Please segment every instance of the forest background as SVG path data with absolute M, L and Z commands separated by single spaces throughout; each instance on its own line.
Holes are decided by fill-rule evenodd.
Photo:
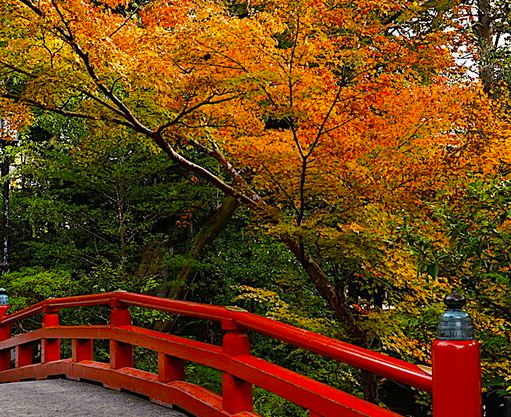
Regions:
M 402 0 L 254 0 L 119 1 L 115 0 L 0 0 L 0 102 L 3 202 L 1 285 L 8 289 L 15 309 L 51 297 L 121 289 L 222 305 L 236 304 L 248 310 L 427 366 L 444 295 L 456 288 L 465 294 L 481 345 L 486 390 L 511 386 L 511 277 L 510 86 L 511 80 L 510 33 L 511 13 L 508 1 Z M 390 392 L 403 388 L 287 346 L 257 339 L 252 342 L 256 353 L 355 394 L 414 416 L 428 415 L 428 399 L 418 392 L 408 392 L 408 402 L 394 403 Z M 218 340 L 218 330 L 199 323 L 139 314 L 136 319 L 148 326 L 201 339 Z M 257 410 L 268 416 L 300 415 L 304 412 L 263 391 L 257 393 Z M 189 377 L 217 389 L 219 376 L 209 369 L 189 366 Z M 101 313 L 91 313 L 90 322 L 101 320 Z

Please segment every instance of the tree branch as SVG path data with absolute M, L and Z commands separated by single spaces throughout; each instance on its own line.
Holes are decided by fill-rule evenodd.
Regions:
M 38 76 L 28 71 L 22 69 L 13 65 L 2 60 L 0 60 L 0 65 L 4 65 L 3 66 L 28 77 L 34 79 Z
M 215 97 L 218 97 L 224 94 L 213 93 L 207 98 L 201 102 L 191 107 L 188 107 L 189 103 L 189 100 L 186 101 L 184 107 L 178 115 L 174 118 L 166 123 L 162 125 L 157 129 L 157 133 L 162 134 L 164 130 L 175 124 L 179 123 L 182 118 L 200 108 L 208 105 L 212 105 L 233 100 L 238 96 L 232 96 L 221 99 L 215 100 L 211 100 Z
M 169 157 L 180 165 L 208 181 L 211 184 L 227 194 L 237 198 L 249 207 L 256 210 L 261 208 L 264 204 L 261 199 L 257 200 L 249 197 L 225 182 L 217 176 L 205 168 L 196 164 L 193 162 L 187 159 L 176 151 L 164 138 L 160 133 L 154 131 L 150 136 L 155 142 Z

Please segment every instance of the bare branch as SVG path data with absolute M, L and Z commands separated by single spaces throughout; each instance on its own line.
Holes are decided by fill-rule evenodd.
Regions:
M 112 37 L 122 29 L 132 18 L 138 11 L 140 9 L 140 5 L 137 5 L 137 6 L 133 12 L 124 20 L 122 24 L 111 33 L 108 37 Z
M 300 217 L 300 212 L 294 201 L 283 185 L 279 182 L 267 167 L 264 163 L 263 168 L 272 182 L 280 189 L 285 196 L 286 198 L 289 202 L 293 210 L 296 214 L 298 219 L 299 215 Z
M 77 90 L 86 96 L 100 104 L 113 112 L 118 115 L 122 117 L 125 115 L 116 108 L 109 103 L 97 96 L 83 88 L 78 88 Z
M 36 7 L 32 1 L 28 0 L 19 0 L 20 2 L 28 7 L 35 13 L 39 16 L 43 16 L 44 15 L 42 11 L 37 7 Z
M 254 209 L 259 209 L 265 205 L 259 197 L 260 196 L 255 195 L 251 198 L 228 184 L 205 168 L 194 163 L 177 152 L 164 138 L 161 134 L 154 132 L 151 136 L 157 145 L 173 160 L 190 171 L 205 179 L 211 184 L 226 193 L 238 199 L 248 206 Z
M 182 118 L 200 108 L 208 105 L 212 105 L 221 103 L 233 100 L 239 96 L 232 96 L 221 98 L 217 100 L 213 100 L 213 98 L 224 94 L 213 93 L 203 101 L 193 106 L 188 107 L 190 100 L 187 100 L 184 107 L 178 115 L 168 122 L 160 126 L 156 131 L 160 134 L 167 128 L 180 122 Z
M 335 107 L 338 102 L 343 88 L 343 83 L 338 88 L 335 96 L 327 112 L 324 117 L 320 126 L 317 134 L 312 144 L 307 153 L 306 158 L 309 158 L 312 154 L 317 146 L 322 135 L 325 127 Z
M 113 118 L 106 117 L 101 115 L 94 115 L 66 110 L 62 107 L 56 107 L 41 103 L 35 100 L 21 97 L 8 93 L 2 93 L 0 97 L 6 98 L 11 100 L 36 107 L 40 109 L 65 116 L 69 117 L 85 119 L 90 120 L 100 120 L 113 123 L 119 125 L 125 126 L 133 129 L 133 126 L 124 120 Z
M 104 85 L 95 70 L 90 60 L 88 53 L 84 52 L 74 37 L 72 29 L 69 23 L 55 1 L 56 0 L 52 0 L 52 4 L 66 30 L 58 27 L 56 29 L 62 38 L 73 50 L 83 63 L 88 74 L 100 92 L 113 102 L 123 116 L 131 125 L 134 130 L 150 135 L 152 131 L 138 120 L 131 111 L 124 103 L 121 99 L 116 96 L 111 90 Z

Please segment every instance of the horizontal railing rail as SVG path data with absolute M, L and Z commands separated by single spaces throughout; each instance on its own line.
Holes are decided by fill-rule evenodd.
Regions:
M 5 324 L 10 324 L 42 312 L 44 308 L 50 307 L 54 309 L 103 305 L 108 305 L 114 301 L 121 302 L 128 306 L 134 306 L 157 310 L 168 313 L 213 321 L 232 320 L 245 329 L 253 331 L 350 365 L 406 384 L 430 392 L 432 388 L 432 376 L 416 365 L 340 341 L 330 338 L 248 312 L 233 310 L 229 308 L 183 301 L 173 300 L 139 294 L 118 292 L 78 296 L 46 300 L 33 306 L 12 314 L 5 316 L 0 323 Z
M 0 382 L 62 374 L 70 378 L 95 380 L 114 388 L 124 388 L 146 395 L 156 401 L 177 405 L 199 416 L 221 415 L 225 416 L 253 412 L 252 386 L 256 385 L 306 408 L 313 416 L 392 417 L 397 414 L 252 355 L 246 331 L 252 331 L 347 364 L 409 385 L 430 392 L 434 391 L 433 377 L 416 365 L 394 358 L 235 308 L 193 303 L 119 291 L 99 294 L 49 299 L 17 312 L 0 317 Z M 167 313 L 220 322 L 225 333 L 221 347 L 133 326 L 129 309 L 133 306 L 156 310 Z M 109 325 L 72 326 L 60 326 L 58 312 L 62 309 L 95 306 L 104 305 L 111 308 Z M 185 381 L 184 360 L 216 369 L 222 372 L 222 394 L 218 395 Z M 158 375 L 134 368 L 133 345 L 158 353 Z M 42 328 L 11 337 L 10 328 L 14 323 L 42 313 Z M 110 340 L 110 365 L 93 361 L 93 340 Z M 69 338 L 72 342 L 72 358 L 61 359 L 60 341 Z M 41 344 L 41 364 L 33 364 L 33 347 L 36 342 Z M 13 369 L 10 364 L 10 352 L 15 348 L 16 363 Z

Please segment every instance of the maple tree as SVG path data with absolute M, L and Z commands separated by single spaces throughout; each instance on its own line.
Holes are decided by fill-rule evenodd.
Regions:
M 236 3 L 190 0 L 174 4 L 159 0 L 146 2 L 75 0 L 0 0 L 0 67 L 3 116 L 20 125 L 30 123 L 30 107 L 92 122 L 97 130 L 111 125 L 152 144 L 190 172 L 217 188 L 229 198 L 248 207 L 265 230 L 282 241 L 298 260 L 351 341 L 368 346 L 373 338 L 351 305 L 348 288 L 354 283 L 370 286 L 369 299 L 384 286 L 397 285 L 412 274 L 413 263 L 388 256 L 389 225 L 402 210 L 419 215 L 422 202 L 453 181 L 461 183 L 470 172 L 494 169 L 500 162 L 504 139 L 480 134 L 483 120 L 492 127 L 492 113 L 476 85 L 453 81 L 459 73 L 451 52 L 459 34 L 450 30 L 450 7 L 400 0 L 374 1 L 306 0 Z M 185 157 L 185 149 L 193 149 L 217 161 L 216 170 Z

